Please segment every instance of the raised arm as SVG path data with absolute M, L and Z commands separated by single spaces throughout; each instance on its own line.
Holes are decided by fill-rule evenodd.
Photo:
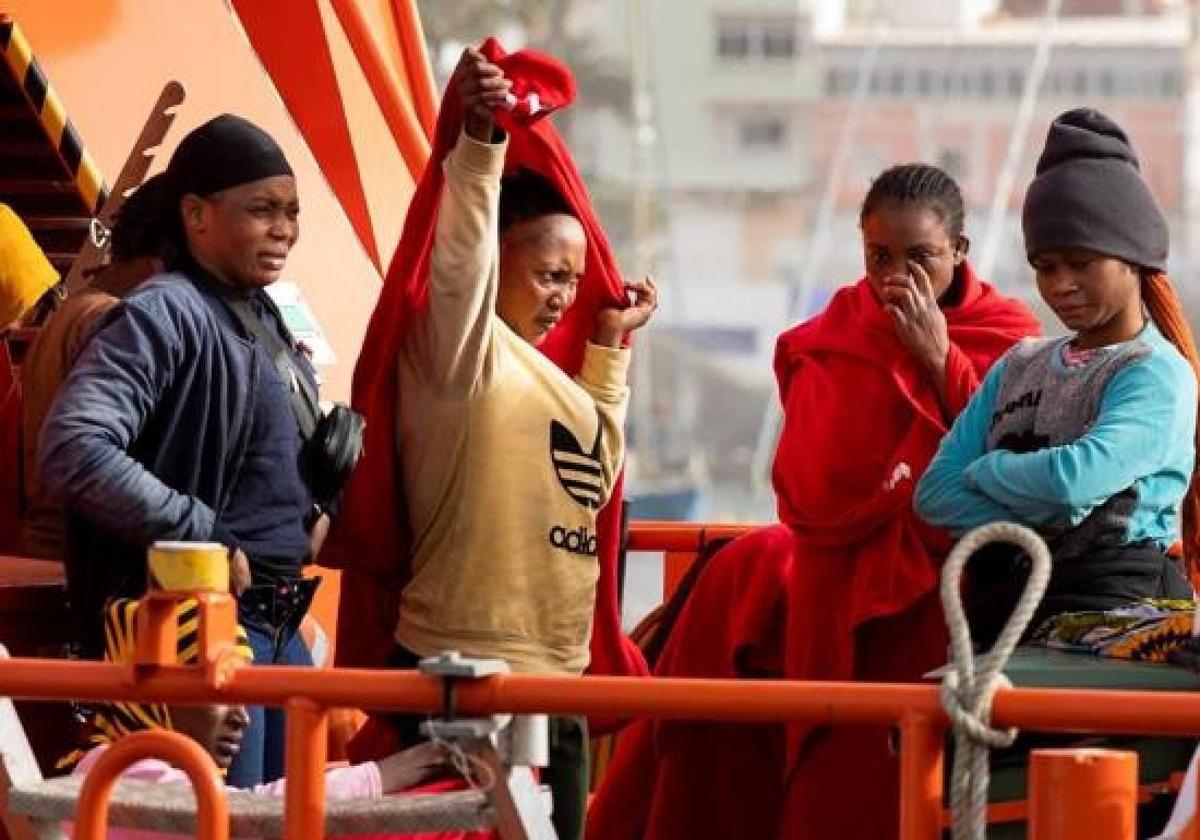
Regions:
M 583 365 L 576 381 L 594 398 L 602 427 L 600 460 L 602 464 L 605 495 L 610 491 L 624 459 L 624 427 L 629 398 L 629 389 L 626 383 L 631 350 L 623 348 L 627 335 L 648 323 L 657 308 L 657 288 L 651 278 L 625 284 L 626 291 L 634 297 L 632 305 L 624 308 L 605 308 L 598 311 L 592 339 L 585 349 Z
M 445 180 L 438 211 L 429 275 L 430 315 L 418 326 L 418 343 L 414 348 L 423 376 L 452 395 L 465 396 L 480 383 L 485 365 L 498 283 L 497 232 L 500 183 L 506 148 L 504 138 L 495 138 L 490 108 L 502 101 L 510 85 L 498 69 L 474 49 L 465 50 L 452 83 L 457 85 L 466 120 L 463 133 L 443 164 Z

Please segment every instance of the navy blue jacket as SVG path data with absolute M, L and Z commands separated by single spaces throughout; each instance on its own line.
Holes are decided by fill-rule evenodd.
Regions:
M 231 498 L 249 439 L 256 395 L 271 362 L 224 312 L 217 292 L 204 281 L 176 273 L 151 278 L 107 315 L 61 388 L 41 433 L 39 469 L 45 486 L 62 500 L 70 516 L 68 588 L 84 654 L 97 642 L 98 619 L 107 597 L 140 595 L 145 589 L 145 551 L 155 540 L 232 541 L 220 524 L 220 514 Z

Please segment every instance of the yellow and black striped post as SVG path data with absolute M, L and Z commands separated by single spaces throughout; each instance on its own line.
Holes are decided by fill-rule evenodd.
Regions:
M 78 132 L 67 115 L 62 100 L 48 80 L 19 26 L 8 16 L 0 14 L 0 43 L 5 65 L 32 108 L 48 138 L 71 177 L 89 214 L 94 216 L 107 199 L 108 191 L 97 165 L 83 143 Z

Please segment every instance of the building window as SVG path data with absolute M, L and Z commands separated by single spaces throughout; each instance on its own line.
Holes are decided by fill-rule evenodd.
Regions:
M 993 72 L 988 69 L 982 69 L 980 76 L 980 92 L 983 97 L 990 98 L 995 94 L 995 78 Z
M 780 26 L 764 28 L 762 34 L 762 52 L 764 57 L 769 59 L 792 58 L 796 53 L 796 40 L 795 21 L 784 20 Z
M 1008 94 L 1012 97 L 1021 97 L 1025 83 L 1024 74 L 1021 70 L 1013 69 L 1008 72 L 1007 81 Z
M 748 57 L 750 52 L 750 26 L 749 21 L 741 19 L 722 19 L 718 21 L 717 38 L 717 51 L 719 56 L 724 59 L 744 59 Z
M 1080 69 L 1075 72 L 1073 83 L 1073 93 L 1077 96 L 1086 96 L 1088 93 L 1088 73 L 1084 70 Z
M 1164 96 L 1173 98 L 1181 95 L 1182 89 L 1180 76 L 1178 72 L 1174 70 L 1166 70 L 1162 75 L 1161 91 Z
M 904 93 L 905 71 L 901 68 L 895 68 L 890 75 L 890 81 L 888 90 L 891 94 L 899 96 Z
M 827 96 L 835 96 L 841 93 L 840 82 L 840 73 L 836 68 L 826 69 L 824 77 L 824 91 Z
M 833 96 L 853 94 L 856 83 L 857 74 L 853 69 L 837 68 L 831 68 L 826 71 L 824 84 L 825 94 Z
M 783 117 L 765 114 L 743 117 L 738 124 L 738 142 L 744 150 L 771 151 L 783 149 L 787 139 L 787 126 Z
M 718 16 L 715 21 L 716 35 L 716 47 L 718 58 L 731 61 L 756 60 L 784 60 L 794 58 L 800 51 L 800 35 L 802 20 L 798 15 L 781 14 L 760 16 Z
M 931 71 L 927 68 L 922 68 L 918 70 L 916 77 L 916 92 L 920 95 L 927 95 L 931 92 L 932 86 L 932 76 Z
M 1104 69 L 1100 71 L 1098 78 L 1098 91 L 1101 96 L 1110 97 L 1114 95 L 1116 91 L 1115 77 L 1111 69 Z

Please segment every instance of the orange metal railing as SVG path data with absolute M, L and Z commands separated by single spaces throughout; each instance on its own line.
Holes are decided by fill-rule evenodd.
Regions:
M 323 836 L 327 720 L 329 709 L 348 707 L 417 711 L 441 709 L 444 689 L 440 679 L 414 672 L 286 667 L 239 667 L 228 655 L 232 639 L 232 598 L 211 593 L 200 596 L 201 665 L 174 665 L 174 647 L 164 642 L 173 632 L 174 611 L 166 608 L 171 598 L 196 597 L 195 593 L 152 594 L 143 602 L 151 608 L 139 611 L 139 640 L 134 664 L 16 658 L 0 661 L 0 696 L 45 700 L 78 698 L 175 703 L 243 703 L 287 708 L 287 778 L 285 836 L 289 840 L 313 840 Z M 946 725 L 937 686 L 663 678 L 577 677 L 508 674 L 454 684 L 455 712 L 465 716 L 504 712 L 825 724 L 881 724 L 898 726 L 900 734 L 900 840 L 939 840 L 942 828 L 943 747 Z M 1124 733 L 1134 735 L 1200 735 L 1200 701 L 1189 693 L 1066 689 L 1004 689 L 995 696 L 994 724 L 1041 731 Z M 89 828 L 103 824 L 111 782 L 129 761 L 153 754 L 178 763 L 190 774 L 205 812 L 199 836 L 225 837 L 224 796 L 213 795 L 203 761 L 178 745 L 179 737 L 153 738 L 129 738 L 80 800 L 77 824 Z M 699 530 L 692 526 L 637 527 L 629 543 L 638 550 L 667 546 L 667 550 L 691 550 Z M 701 534 L 727 533 L 710 527 Z
M 197 799 L 197 836 L 218 840 L 228 840 L 229 827 L 228 804 L 220 774 L 211 756 L 197 743 L 187 736 L 169 731 L 155 730 L 135 733 L 116 743 L 100 757 L 90 769 L 80 789 L 74 837 L 78 840 L 103 840 L 108 836 L 107 821 L 109 799 L 117 780 L 123 771 L 136 761 L 149 756 L 161 758 L 182 770 L 188 775 Z
M 653 521 L 638 521 L 630 524 L 627 547 L 630 552 L 661 552 L 663 556 L 663 601 L 668 601 L 699 554 L 714 540 L 736 538 L 758 527 L 754 525 L 736 524 L 708 524 Z
M 902 840 L 933 840 L 940 835 L 942 747 L 945 724 L 936 686 L 658 678 L 572 677 L 507 674 L 458 685 L 455 707 L 464 716 L 500 712 L 687 718 L 732 721 L 784 721 L 817 724 L 892 724 L 901 730 Z M 439 680 L 414 672 L 313 669 L 280 666 L 237 668 L 220 687 L 210 683 L 203 667 L 162 665 L 131 681 L 124 666 L 104 663 L 34 659 L 12 659 L 0 662 L 0 695 L 39 699 L 86 698 L 172 702 L 242 702 L 288 708 L 288 789 L 286 838 L 320 838 L 323 817 L 324 725 L 327 709 L 348 706 L 416 711 L 440 709 L 442 691 Z M 1062 689 L 1006 689 L 997 694 L 994 711 L 995 724 L 1043 731 L 1106 732 L 1152 735 L 1200 734 L 1200 704 L 1195 695 L 1182 693 Z

